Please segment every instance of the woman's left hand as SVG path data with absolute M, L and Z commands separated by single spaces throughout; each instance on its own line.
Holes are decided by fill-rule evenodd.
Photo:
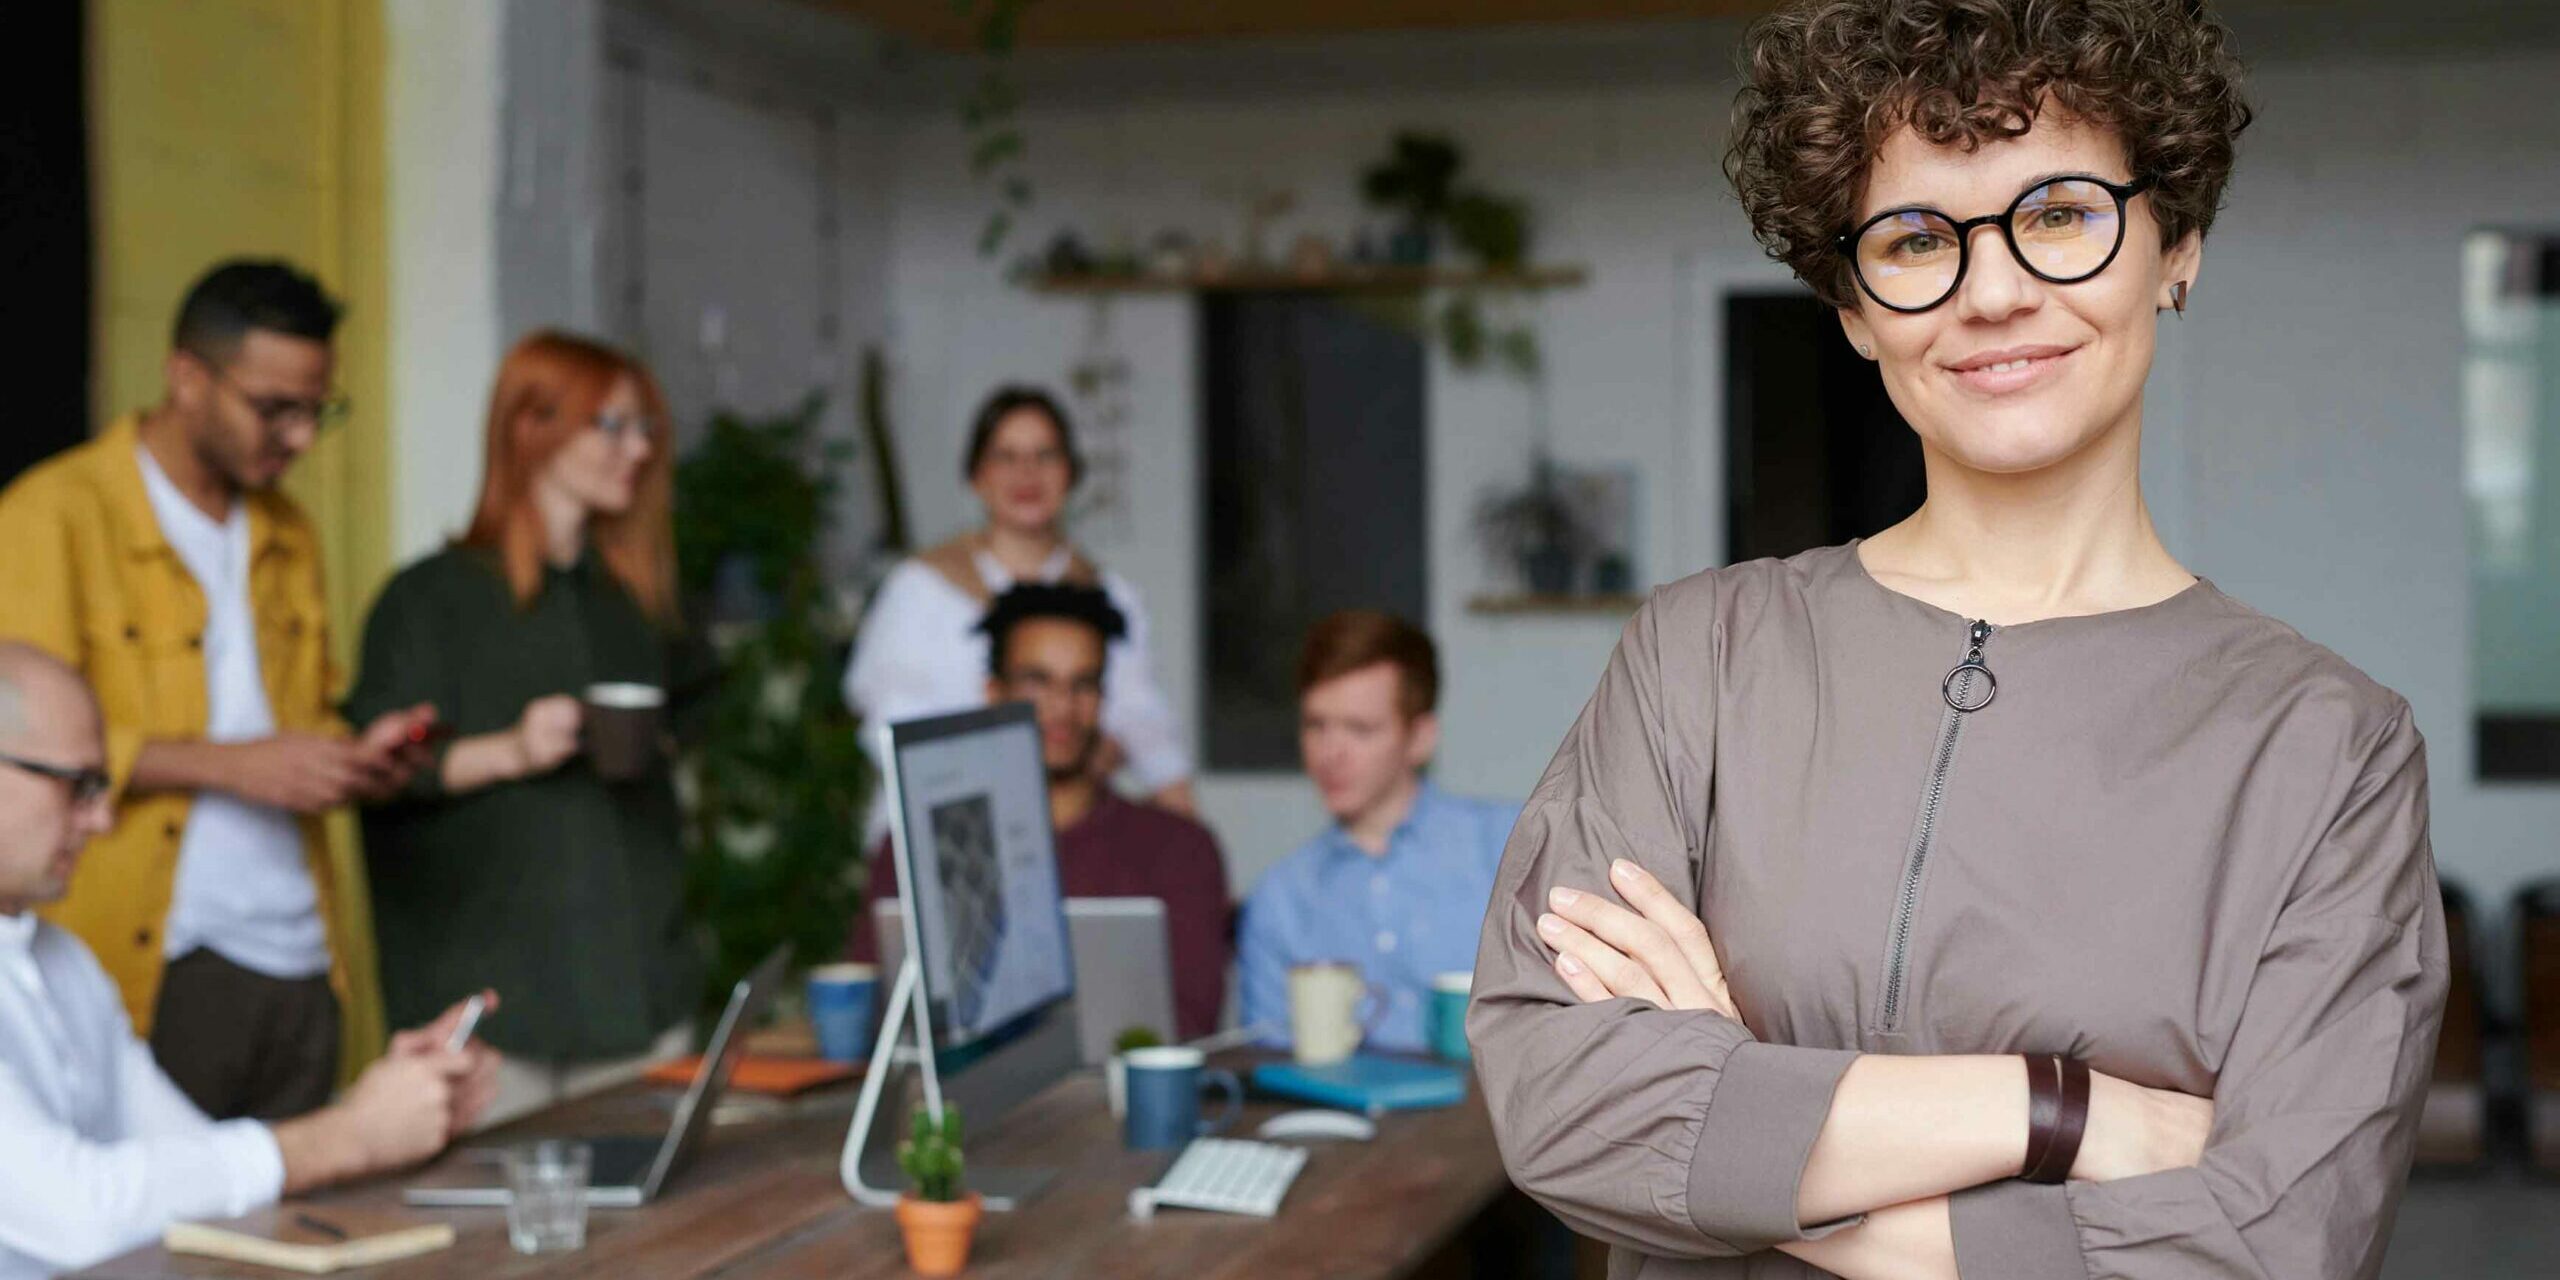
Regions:
M 1603 895 L 1560 887 L 1549 891 L 1550 911 L 1538 920 L 1539 935 L 1557 952 L 1557 973 L 1577 997 L 1588 1003 L 1622 997 L 1643 1000 L 1665 1009 L 1708 1010 L 1741 1020 L 1707 931 L 1701 919 L 1651 875 L 1630 860 L 1620 859 L 1611 864 L 1610 883 L 1627 905 L 1607 901 Z

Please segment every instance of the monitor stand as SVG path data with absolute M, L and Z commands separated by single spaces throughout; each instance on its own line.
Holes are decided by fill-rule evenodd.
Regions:
M 892 1075 L 916 1071 L 925 1109 L 938 1120 L 946 1097 L 960 1105 L 969 1126 L 990 1126 L 1014 1107 L 1076 1069 L 1081 1064 L 1072 1002 L 1061 1002 L 1040 1013 L 1024 1033 L 942 1080 L 933 1050 L 930 1017 L 913 951 L 900 964 L 840 1159 L 840 1177 L 855 1201 L 875 1209 L 895 1206 L 904 1179 L 895 1162 L 895 1147 L 906 1126 L 903 1116 L 883 1121 L 882 1106 Z M 1030 1200 L 1056 1178 L 1053 1168 L 985 1168 L 973 1159 L 966 1164 L 966 1187 L 979 1193 L 989 1211 L 1009 1211 Z

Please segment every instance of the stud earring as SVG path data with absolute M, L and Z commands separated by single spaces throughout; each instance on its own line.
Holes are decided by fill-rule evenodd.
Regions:
M 1857 344 L 1856 349 L 1861 358 L 1873 359 L 1873 351 L 1871 346 L 1866 344 Z
M 2175 313 L 2182 316 L 2184 312 L 2188 290 L 2188 284 L 2184 281 L 2177 281 L 2172 283 L 2171 292 L 2172 307 Z

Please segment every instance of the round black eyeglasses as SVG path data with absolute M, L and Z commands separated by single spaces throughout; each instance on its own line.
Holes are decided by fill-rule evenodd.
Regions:
M 2066 284 L 2087 280 L 2103 271 L 2122 249 L 2128 201 L 2152 187 L 2150 178 L 2123 185 L 2091 176 L 2079 175 L 2046 179 L 2024 191 L 2001 213 L 1960 220 L 1933 208 L 1910 206 L 1879 213 L 1837 241 L 1863 291 L 1881 307 L 1910 314 L 1935 308 L 1956 292 L 1969 265 L 1972 234 L 1980 226 L 1997 225 L 2014 259 L 2030 274 L 2049 283 Z

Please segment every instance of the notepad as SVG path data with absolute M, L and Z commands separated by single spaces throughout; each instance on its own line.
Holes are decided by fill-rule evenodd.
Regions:
M 1256 1090 L 1373 1116 L 1392 1111 L 1452 1106 L 1466 1099 L 1467 1079 L 1462 1069 L 1431 1063 L 1363 1054 L 1326 1066 L 1307 1066 L 1294 1063 L 1266 1063 L 1253 1068 L 1252 1083 Z
M 827 1084 L 854 1078 L 861 1072 L 853 1066 L 826 1059 L 748 1055 L 735 1059 L 728 1087 L 733 1091 L 787 1097 Z M 691 1083 L 702 1061 L 698 1055 L 658 1063 L 643 1076 L 651 1084 L 681 1087 Z
M 453 1226 L 392 1212 L 333 1207 L 311 1208 L 289 1206 L 273 1207 L 239 1217 L 208 1222 L 178 1222 L 165 1228 L 162 1244 L 168 1253 L 218 1258 L 310 1274 L 323 1274 L 421 1255 L 450 1247 L 456 1238 Z

